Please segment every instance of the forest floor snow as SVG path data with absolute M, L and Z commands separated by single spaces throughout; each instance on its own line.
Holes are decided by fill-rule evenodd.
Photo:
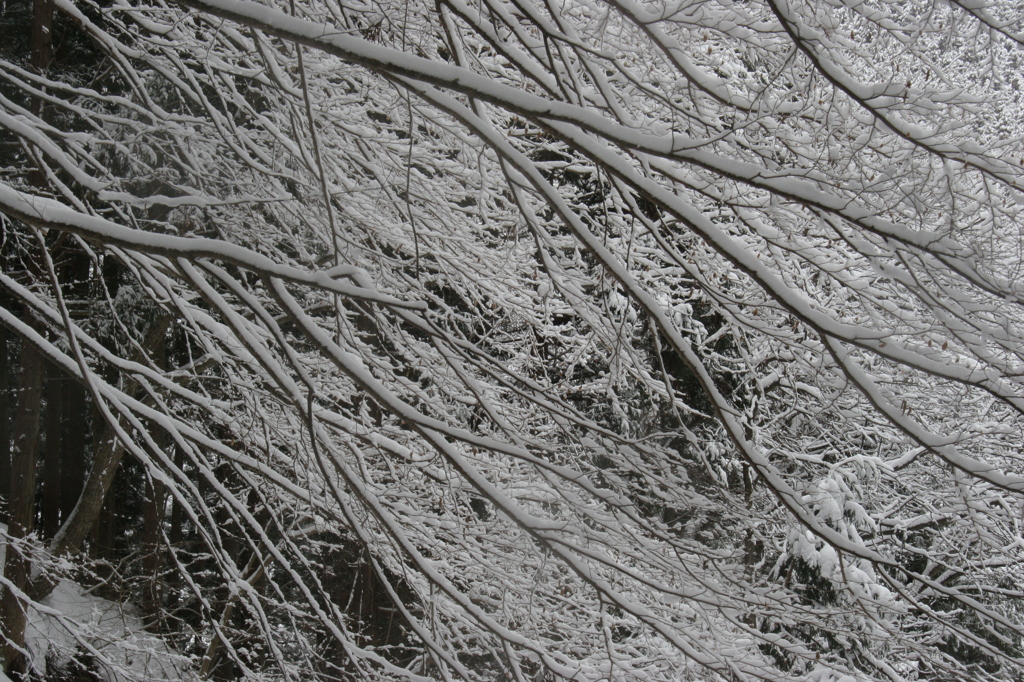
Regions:
M 135 605 L 118 603 L 96 596 L 74 582 L 62 580 L 50 595 L 30 609 L 25 641 L 35 673 L 44 677 L 48 666 L 64 667 L 74 659 L 91 661 L 90 667 L 106 682 L 123 682 L 129 680 L 187 680 L 188 659 L 173 652 L 161 638 L 147 631 Z M 6 525 L 0 523 L 0 576 L 2 576 L 6 557 Z M 1 671 L 0 682 L 11 682 Z

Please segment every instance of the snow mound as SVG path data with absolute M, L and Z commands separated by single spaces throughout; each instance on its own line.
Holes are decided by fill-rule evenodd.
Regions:
M 189 665 L 188 659 L 171 651 L 161 638 L 145 630 L 135 607 L 131 605 L 119 604 L 90 594 L 79 585 L 68 581 L 61 581 L 51 594 L 30 612 L 26 635 L 26 646 L 30 653 L 33 666 L 39 674 L 45 674 L 46 664 L 62 666 L 70 662 L 72 656 L 84 650 L 91 654 L 98 672 L 108 682 L 121 682 L 134 679 L 157 680 L 182 680 Z
M 105 682 L 127 682 L 131 680 L 159 681 L 164 680 L 184 681 L 194 679 L 189 672 L 190 660 L 172 651 L 160 637 L 145 630 L 136 606 L 113 602 L 91 594 L 81 586 L 69 581 L 61 581 L 47 597 L 30 608 L 25 636 L 25 643 L 35 673 L 44 677 L 48 665 L 62 668 L 70 662 L 73 656 L 85 652 L 92 660 L 96 671 Z M 0 540 L 0 577 L 5 567 L 6 543 Z M 0 539 L 6 536 L 7 526 L 0 523 Z M 11 681 L 0 669 L 0 682 Z

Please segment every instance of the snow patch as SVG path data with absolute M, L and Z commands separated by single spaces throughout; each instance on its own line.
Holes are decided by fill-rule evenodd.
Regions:
M 86 650 L 92 656 L 97 671 L 104 682 L 126 682 L 130 680 L 190 680 L 195 678 L 187 671 L 191 666 L 190 659 L 172 651 L 161 638 L 145 630 L 136 607 L 130 604 L 119 604 L 88 593 L 81 585 L 62 580 L 48 596 L 30 608 L 25 635 L 25 645 L 29 653 L 32 667 L 38 675 L 45 676 L 48 664 L 58 667 L 68 664 L 76 654 Z M 7 543 L 0 541 L 0 577 L 5 569 Z M 0 523 L 0 538 L 6 537 L 7 525 Z M 11 681 L 0 669 L 0 682 Z
M 134 679 L 157 680 L 180 680 L 188 678 L 184 672 L 190 663 L 188 659 L 172 652 L 162 639 L 146 631 L 135 607 L 129 604 L 119 604 L 90 594 L 78 584 L 62 580 L 51 594 L 41 601 L 38 608 L 31 608 L 26 633 L 26 648 L 30 651 L 32 666 L 41 675 L 45 675 L 47 663 L 59 666 L 66 665 L 76 653 L 84 649 L 93 655 L 100 676 L 108 682 L 119 682 Z

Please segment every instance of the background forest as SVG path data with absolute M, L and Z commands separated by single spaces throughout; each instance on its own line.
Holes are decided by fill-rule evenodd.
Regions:
M 693 680 L 810 682 L 1020 680 L 1024 670 L 1024 144 L 1024 4 L 1013 0 L 7 0 L 0 7 L 0 661 L 11 680 Z

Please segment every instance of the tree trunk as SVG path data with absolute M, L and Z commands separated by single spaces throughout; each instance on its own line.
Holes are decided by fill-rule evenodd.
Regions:
M 115 466 L 112 470 L 110 483 L 105 493 L 100 499 L 102 500 L 94 526 L 92 549 L 95 559 L 110 561 L 114 560 L 114 552 L 116 541 L 117 518 L 118 510 L 116 490 L 113 484 L 119 467 Z M 119 449 L 118 464 L 123 453 L 123 449 L 118 442 L 115 446 Z
M 78 501 L 69 518 L 54 538 L 50 546 L 51 553 L 56 557 L 80 547 L 82 542 L 96 524 L 106 504 L 109 491 L 123 456 L 123 447 L 114 434 L 112 429 L 104 428 L 101 432 L 101 436 L 95 447 L 93 466 Z M 112 525 L 112 519 L 109 519 L 107 525 Z
M 17 408 L 12 426 L 8 502 L 8 533 L 12 540 L 28 536 L 34 528 L 35 514 L 36 470 L 43 387 L 45 357 L 30 344 L 22 343 L 20 358 L 21 374 L 18 383 Z M 28 662 L 23 653 L 27 617 L 26 606 L 13 591 L 5 587 L 0 598 L 0 627 L 4 633 L 3 656 L 6 674 L 16 680 L 28 675 Z M 49 0 L 34 0 L 31 45 L 31 64 L 38 73 L 43 74 L 49 65 L 52 49 L 52 5 Z M 26 591 L 29 586 L 30 564 L 26 557 L 8 546 L 6 554 L 4 576 L 19 590 Z M 44 190 L 47 183 L 41 168 L 30 172 L 30 184 Z M 32 103 L 33 111 L 42 118 L 44 105 L 41 98 L 34 97 Z M 31 313 L 25 309 L 25 320 L 33 323 Z M 28 265 L 31 274 L 35 260 L 30 258 Z
M 43 468 L 42 473 L 42 503 L 41 532 L 43 538 L 52 538 L 59 529 L 61 521 L 60 514 L 62 471 L 65 442 L 62 431 L 64 415 L 64 389 L 70 382 L 66 380 L 64 373 L 48 362 L 44 369 L 44 394 L 46 398 L 46 405 L 42 416 L 45 434 L 42 451 Z
M 36 471 L 45 359 L 31 344 L 22 343 L 20 358 L 21 374 L 18 383 L 17 407 L 12 428 L 8 504 L 8 533 L 12 540 L 25 537 L 33 531 L 35 515 Z M 29 663 L 23 653 L 27 617 L 26 606 L 13 591 L 5 587 L 0 598 L 0 624 L 4 637 L 2 645 L 4 666 L 7 675 L 16 680 L 27 677 Z M 31 42 L 31 64 L 37 73 L 44 75 L 52 57 L 52 27 L 53 7 L 50 0 L 34 0 Z M 29 588 L 30 564 L 27 558 L 8 545 L 6 554 L 4 575 L 12 585 L 24 592 Z M 45 190 L 48 184 L 41 168 L 30 171 L 29 182 L 36 188 Z M 36 259 L 30 257 L 26 264 L 30 275 L 40 276 L 41 270 Z M 37 116 L 44 117 L 42 98 L 32 97 L 32 107 Z M 26 307 L 23 318 L 30 324 L 36 324 Z
M 158 632 L 162 602 L 159 578 L 160 564 L 160 530 L 164 515 L 165 486 L 159 482 L 151 479 L 146 482 L 147 494 L 143 527 L 142 547 L 143 557 L 142 563 L 145 585 L 142 608 L 148 630 Z
M 169 535 L 170 544 L 175 547 L 181 546 L 183 539 L 183 522 L 184 512 L 180 503 L 176 497 L 172 502 Z M 176 468 L 182 469 L 184 465 L 184 455 L 180 448 L 175 447 L 174 462 Z
M 31 52 L 32 66 L 40 73 L 44 73 L 48 68 L 52 58 L 52 39 L 53 3 L 49 0 L 33 0 L 33 17 L 31 43 Z M 40 102 L 35 106 L 42 106 Z M 38 116 L 40 111 L 35 112 Z
M 60 519 L 62 525 L 69 519 L 82 490 L 86 475 L 86 436 L 89 410 L 85 387 L 66 377 L 62 384 L 64 389 L 63 400 L 64 419 L 62 425 L 62 438 Z
M 142 608 L 146 621 L 146 628 L 154 632 L 159 631 L 162 602 L 161 587 L 159 576 L 161 560 L 160 549 L 160 533 L 164 517 L 165 485 L 151 477 L 147 477 L 146 486 L 147 495 L 144 514 L 142 547 L 143 559 L 142 564 L 145 583 Z M 151 350 L 154 363 L 161 369 L 166 369 L 166 338 L 161 338 Z M 154 423 L 152 431 L 159 446 L 169 453 L 174 442 Z
M 217 664 L 220 660 L 223 649 L 223 641 L 219 634 L 215 634 L 209 645 L 202 659 L 198 673 L 199 679 L 206 679 L 211 677 L 217 669 Z M 251 588 L 258 589 L 266 574 L 265 566 L 255 554 L 243 570 L 242 575 L 246 576 L 245 581 Z M 225 604 L 220 621 L 221 628 L 229 627 L 234 611 L 244 591 L 235 589 Z
M 9 347 L 9 335 L 5 327 L 0 326 L 0 481 L 10 481 L 11 471 L 10 448 L 10 423 L 9 398 L 11 390 L 11 381 Z M 0 489 L 0 523 L 7 523 L 8 519 L 7 506 L 7 498 L 9 491 L 5 489 Z
M 33 0 L 33 13 L 31 43 L 31 63 L 34 70 L 41 75 L 46 73 L 52 58 L 52 33 L 53 13 L 54 9 L 51 0 Z M 32 169 L 29 173 L 29 180 L 32 185 L 39 188 L 45 188 L 47 183 L 45 174 L 42 169 Z M 31 104 L 33 113 L 39 117 L 45 119 L 44 100 L 40 97 L 33 97 Z
M 48 550 L 54 558 L 77 551 L 84 540 L 94 528 L 101 517 L 107 521 L 102 524 L 96 537 L 98 547 L 112 548 L 113 515 L 115 502 L 109 492 L 124 453 L 124 447 L 109 424 L 105 424 L 97 429 L 99 436 L 94 446 L 93 464 L 77 502 L 66 520 L 49 545 Z M 144 350 L 151 353 L 154 349 L 163 344 L 171 319 L 169 315 L 160 315 L 154 322 L 142 344 Z M 41 599 L 51 592 L 55 585 L 53 580 L 41 574 L 33 583 L 30 593 L 33 599 Z M 137 352 L 132 359 L 141 362 L 141 355 Z
M 36 465 L 42 396 L 44 357 L 31 345 L 23 342 L 21 354 L 22 372 L 19 381 L 17 409 L 13 425 L 8 502 L 9 534 L 12 539 L 24 538 L 33 530 L 35 511 Z M 27 664 L 22 652 L 26 622 L 25 606 L 11 590 L 4 588 L 0 603 L 0 622 L 5 638 L 3 646 L 4 663 L 7 674 L 16 680 L 26 672 Z M 28 586 L 30 564 L 27 559 L 8 545 L 4 575 L 15 586 L 23 592 Z

